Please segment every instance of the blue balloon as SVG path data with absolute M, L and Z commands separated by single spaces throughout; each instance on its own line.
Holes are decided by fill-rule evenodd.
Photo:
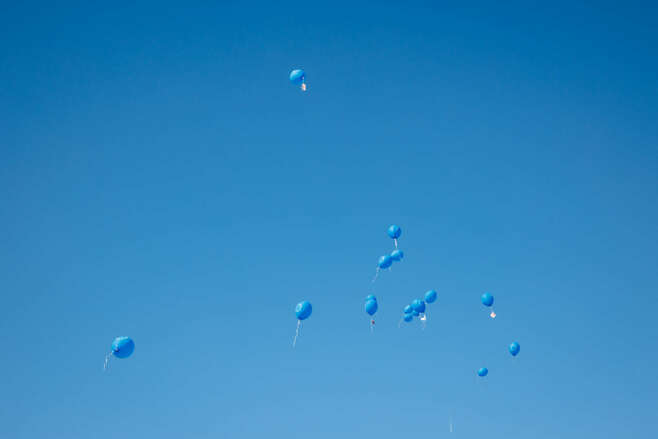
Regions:
M 380 257 L 378 262 L 378 266 L 380 269 L 384 269 L 388 268 L 392 265 L 393 261 L 391 257 L 389 255 L 385 255 Z
M 400 261 L 403 259 L 404 255 L 403 251 L 398 249 L 395 249 L 390 255 L 391 258 L 395 261 Z
M 425 302 L 430 303 L 432 303 L 436 301 L 437 297 L 437 292 L 434 290 L 430 290 L 425 293 Z
M 409 305 L 405 306 L 405 307 L 403 311 L 406 314 L 408 314 L 412 312 L 413 310 L 411 306 L 412 305 Z
M 419 312 L 414 310 L 413 312 L 412 310 L 412 314 L 414 317 L 418 317 L 420 313 Z
M 515 342 L 514 342 L 510 344 L 508 349 L 512 356 L 516 356 L 520 351 L 520 347 L 519 343 Z
M 481 297 L 482 304 L 488 307 L 492 306 L 494 302 L 494 298 L 491 294 L 487 293 L 484 293 Z
M 305 74 L 304 70 L 300 69 L 296 69 L 292 70 L 289 77 L 290 81 L 294 84 L 301 84 L 305 79 Z
M 306 319 L 311 315 L 312 311 L 312 306 L 310 302 L 306 301 L 301 301 L 303 302 L 298 303 L 295 308 L 295 312 L 297 319 L 301 320 L 305 320 Z
M 391 239 L 396 239 L 400 237 L 401 235 L 401 229 L 399 226 L 395 225 L 391 225 L 388 229 L 387 231 L 388 235 Z
M 375 296 L 371 294 L 367 296 L 365 300 L 366 302 L 372 300 L 376 301 L 377 300 Z
M 485 377 L 488 373 L 488 369 L 485 367 L 483 367 L 479 369 L 477 373 L 479 377 Z
M 120 358 L 126 358 L 130 356 L 133 352 L 135 347 L 134 341 L 130 338 L 125 336 L 115 338 L 112 344 L 112 352 L 115 357 Z
M 411 306 L 413 310 L 419 313 L 424 313 L 425 311 L 425 304 L 424 300 L 416 299 L 412 301 Z
M 374 300 L 370 300 L 366 302 L 365 307 L 365 311 L 371 316 L 375 314 L 378 308 L 378 303 Z
M 405 322 L 408 322 L 412 321 L 413 317 L 414 316 L 410 313 L 405 313 L 403 318 Z

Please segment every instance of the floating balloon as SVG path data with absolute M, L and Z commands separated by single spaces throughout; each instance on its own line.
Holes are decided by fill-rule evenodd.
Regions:
M 509 351 L 512 356 L 516 356 L 520 351 L 520 346 L 518 342 L 514 342 L 509 345 Z
M 413 310 L 421 314 L 425 312 L 426 307 L 425 306 L 425 302 L 420 299 L 416 299 L 411 302 L 411 306 Z
M 417 311 L 413 310 L 412 312 L 412 316 L 417 317 L 421 314 Z
M 487 376 L 488 372 L 488 369 L 485 367 L 481 367 L 477 372 L 478 376 L 483 377 Z
M 481 297 L 481 301 L 484 306 L 490 307 L 493 305 L 494 301 L 494 297 L 489 293 L 483 293 Z M 492 307 L 492 310 L 490 314 L 490 316 L 492 319 L 496 317 L 496 314 Z
M 113 342 L 111 346 L 111 352 L 106 356 L 104 364 L 104 370 L 106 370 L 111 356 L 122 359 L 127 358 L 133 353 L 135 346 L 134 341 L 129 337 L 122 336 L 124 337 L 116 337 Z
M 409 322 L 413 320 L 413 314 L 411 313 L 405 313 L 403 319 L 405 322 Z
M 302 91 L 306 91 L 307 88 L 305 82 L 305 74 L 304 70 L 300 69 L 295 69 L 291 71 L 289 78 L 292 83 L 296 85 L 299 85 Z
M 371 317 L 375 314 L 378 309 L 378 305 L 376 300 L 368 300 L 365 304 L 365 310 Z
M 405 306 L 405 307 L 403 311 L 406 314 L 408 314 L 412 312 L 413 310 L 411 306 L 412 305 L 409 305 Z
M 434 290 L 430 290 L 426 292 L 424 297 L 425 301 L 426 302 L 431 304 L 432 303 L 436 301 L 437 297 L 437 292 Z
M 298 320 L 297 325 L 295 336 L 293 342 L 293 347 L 295 347 L 297 338 L 298 338 L 302 321 L 306 319 L 311 316 L 312 310 L 312 306 L 310 302 L 306 301 L 302 301 L 297 304 L 295 308 L 295 314 Z
M 377 266 L 375 275 L 372 281 L 374 283 L 377 279 L 380 272 L 380 271 L 391 267 L 393 260 L 390 255 L 384 255 L 379 258 Z
M 378 309 L 378 305 L 376 299 L 372 300 L 371 298 L 371 300 L 367 300 L 365 304 L 365 312 L 371 316 L 374 316 Z M 375 320 L 371 318 L 370 323 L 371 332 L 374 328 Z
M 400 261 L 403 259 L 404 255 L 403 251 L 398 249 L 395 249 L 390 255 L 391 259 L 394 261 Z
M 379 258 L 378 264 L 378 268 L 381 269 L 385 269 L 391 267 L 393 260 L 390 255 L 384 255 Z
M 387 233 L 390 238 L 394 240 L 394 243 L 397 250 L 398 244 L 398 239 L 401 235 L 401 228 L 396 225 L 392 225 L 388 228 Z

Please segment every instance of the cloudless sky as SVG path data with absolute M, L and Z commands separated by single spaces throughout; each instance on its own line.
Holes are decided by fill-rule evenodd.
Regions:
M 655 437 L 658 351 L 658 9 L 655 2 L 472 3 L 467 6 L 438 2 L 6 2 L 0 15 L 0 311 L 1 438 L 288 438 L 515 437 L 554 438 Z M 385 228 L 399 223 L 406 259 L 381 275 L 374 288 L 380 304 L 373 335 L 363 308 L 378 257 L 393 248 Z M 432 287 L 440 293 L 424 332 L 418 323 L 397 328 L 403 306 Z M 101 368 L 114 336 L 131 335 L 137 346 L 132 358 L 112 361 L 106 374 Z M 294 350 L 294 305 L 305 298 L 315 307 Z M 288 71 L 299 66 L 307 70 L 307 94 L 288 83 Z M 487 290 L 496 296 L 497 320 L 490 320 L 478 297 Z M 506 345 L 517 340 L 522 352 L 512 359 Z M 491 371 L 485 380 L 475 376 L 482 365 Z

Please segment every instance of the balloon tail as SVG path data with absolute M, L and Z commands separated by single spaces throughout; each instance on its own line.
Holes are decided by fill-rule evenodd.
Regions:
M 494 319 L 496 318 L 496 314 L 493 310 L 493 308 L 490 314 L 490 316 L 493 320 Z
M 296 345 L 296 342 L 299 335 L 301 323 L 301 320 L 298 320 L 295 336 L 293 342 L 293 349 Z
M 394 240 L 395 248 L 398 249 L 398 241 L 395 237 Z
M 452 417 L 451 415 L 450 420 L 449 429 L 450 433 L 453 433 L 453 422 Z
M 377 280 L 380 270 L 380 269 L 381 268 L 377 267 L 375 276 L 374 277 L 371 282 L 372 283 L 373 283 Z
M 103 371 L 106 371 L 108 369 L 109 363 L 112 353 L 111 351 L 110 353 L 105 356 L 104 364 L 103 369 Z

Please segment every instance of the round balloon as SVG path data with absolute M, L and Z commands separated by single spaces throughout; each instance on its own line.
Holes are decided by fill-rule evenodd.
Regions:
M 405 313 L 403 318 L 405 322 L 408 322 L 412 321 L 413 317 L 414 316 L 410 313 Z
M 378 308 L 378 303 L 374 300 L 370 300 L 365 303 L 365 311 L 371 316 L 375 314 Z
M 392 264 L 393 260 L 392 259 L 389 255 L 385 255 L 380 257 L 378 262 L 378 266 L 380 269 L 384 269 L 389 268 Z
M 387 231 L 388 235 L 391 239 L 396 239 L 400 237 L 401 235 L 401 229 L 399 226 L 395 225 L 391 225 L 388 229 Z
M 404 255 L 403 251 L 398 249 L 395 249 L 390 255 L 391 258 L 395 261 L 400 261 L 403 259 Z
M 488 307 L 492 306 L 494 302 L 494 297 L 489 293 L 484 293 L 481 297 L 482 304 Z
M 483 367 L 479 369 L 477 373 L 479 377 L 485 377 L 488 373 L 488 369 L 485 367 Z
M 412 313 L 412 314 L 414 317 L 418 317 L 420 313 L 417 311 L 413 310 Z
M 413 310 L 411 306 L 412 305 L 409 305 L 405 306 L 405 307 L 403 311 L 406 314 L 408 314 L 412 312 Z
M 414 299 L 416 300 L 412 301 L 411 306 L 413 310 L 419 313 L 424 313 L 425 311 L 425 303 L 424 301 L 419 299 Z
M 376 301 L 377 300 L 375 296 L 371 294 L 367 296 L 365 300 L 366 302 L 372 300 Z
M 312 311 L 312 307 L 310 302 L 306 301 L 301 301 L 303 302 L 298 303 L 295 308 L 295 312 L 297 319 L 301 320 L 305 320 L 306 319 L 311 315 Z
M 292 70 L 289 77 L 290 81 L 294 84 L 301 84 L 305 79 L 305 74 L 304 70 L 300 69 L 296 69 Z
M 126 358 L 130 356 L 133 352 L 135 347 L 134 341 L 129 337 L 116 337 L 112 344 L 112 352 L 115 357 L 120 358 Z
M 437 292 L 434 290 L 430 290 L 426 292 L 424 298 L 425 298 L 425 302 L 430 303 L 432 303 L 436 301 L 437 297 Z
M 520 351 L 520 346 L 518 342 L 514 342 L 509 345 L 509 351 L 512 356 L 516 356 Z

